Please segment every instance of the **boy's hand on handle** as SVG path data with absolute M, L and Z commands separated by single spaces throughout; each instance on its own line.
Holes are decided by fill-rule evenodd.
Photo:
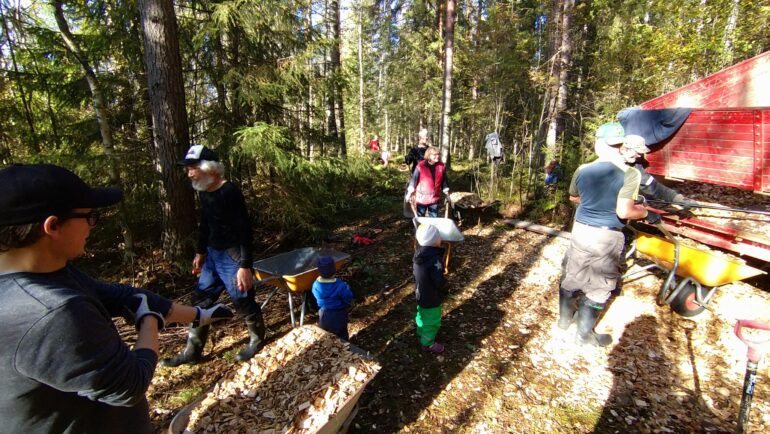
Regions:
M 248 268 L 239 268 L 236 277 L 236 282 L 238 286 L 239 291 L 246 292 L 251 289 L 254 285 L 254 281 L 253 274 L 252 270 Z
M 196 306 L 198 313 L 198 317 L 193 323 L 193 327 L 195 328 L 209 325 L 215 322 L 221 321 L 233 318 L 234 316 L 233 312 L 223 304 L 220 303 L 210 308 L 206 309 Z
M 164 328 L 165 324 L 165 320 L 161 314 L 150 309 L 147 300 L 147 295 L 139 293 L 133 295 L 129 301 L 132 304 L 125 306 L 130 310 L 133 315 L 135 326 L 139 329 L 142 322 L 142 318 L 148 315 L 156 317 L 158 324 L 158 329 L 160 330 Z

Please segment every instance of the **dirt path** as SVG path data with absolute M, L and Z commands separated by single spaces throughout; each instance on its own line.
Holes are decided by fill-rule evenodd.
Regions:
M 444 317 L 439 339 L 447 344 L 447 351 L 439 357 L 421 352 L 414 331 L 415 304 L 410 276 L 412 243 L 409 224 L 397 219 L 365 222 L 336 231 L 341 242 L 333 247 L 350 252 L 354 259 L 343 275 L 356 292 L 356 304 L 351 313 L 351 342 L 375 354 L 383 369 L 364 391 L 352 432 L 566 432 L 731 432 L 735 428 L 746 360 L 745 347 L 734 337 L 729 320 L 738 316 L 770 321 L 770 296 L 741 282 L 719 289 L 710 305 L 717 314 L 707 311 L 692 321 L 673 315 L 668 308 L 655 306 L 654 297 L 661 280 L 652 275 L 626 284 L 596 329 L 613 335 L 614 344 L 606 349 L 578 348 L 572 342 L 575 326 L 564 332 L 555 327 L 559 265 L 568 241 L 495 224 L 465 230 L 465 242 L 456 246 L 450 279 L 454 290 L 444 306 Z M 159 368 L 150 396 L 157 427 L 165 426 L 176 411 L 231 366 L 233 354 L 245 338 L 245 331 L 236 324 L 216 330 L 210 359 L 202 365 L 177 369 Z M 751 432 L 770 431 L 770 382 L 767 375 L 769 360 L 761 363 L 751 416 Z M 277 337 L 289 329 L 285 299 L 268 304 L 265 315 L 272 334 Z M 373 236 L 378 242 L 370 246 L 353 246 L 346 243 L 354 233 L 370 234 L 375 228 L 384 230 Z M 167 334 L 164 350 L 167 354 L 182 348 L 183 330 Z

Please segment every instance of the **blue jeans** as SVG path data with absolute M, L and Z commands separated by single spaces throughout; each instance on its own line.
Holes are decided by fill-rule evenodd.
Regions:
M 349 340 L 348 329 L 348 314 L 346 309 L 331 309 L 321 308 L 319 312 L 319 326 L 323 329 L 336 335 L 341 339 L 347 341 Z
M 232 301 L 235 301 L 248 296 L 248 292 L 242 292 L 238 289 L 236 277 L 239 269 L 239 258 L 231 256 L 232 251 L 236 256 L 240 254 L 237 249 L 217 250 L 209 247 L 207 250 L 207 255 L 200 274 L 196 290 L 201 295 L 205 294 L 206 297 L 214 301 L 218 299 L 221 293 L 226 289 Z
M 438 217 L 438 204 L 424 205 L 418 204 L 416 205 L 417 215 L 420 216 L 426 216 L 426 210 L 427 212 L 427 217 L 431 217 L 433 218 Z

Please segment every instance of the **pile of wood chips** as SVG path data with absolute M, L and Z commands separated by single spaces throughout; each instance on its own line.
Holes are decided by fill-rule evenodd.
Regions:
M 474 208 L 478 207 L 483 206 L 483 202 L 477 194 L 469 192 L 454 192 L 449 195 L 449 199 L 452 204 L 461 208 Z
M 689 199 L 694 200 L 704 205 L 746 209 L 759 211 L 770 212 L 770 198 L 737 188 L 688 181 L 679 183 L 667 183 L 674 189 Z M 694 216 L 708 222 L 737 230 L 740 235 L 748 239 L 754 239 L 759 242 L 770 242 L 770 216 L 742 212 L 692 208 L 690 210 Z
M 247 363 L 239 365 L 237 371 L 230 373 L 193 409 L 186 433 L 312 433 L 317 431 L 372 379 L 380 368 L 375 362 L 349 350 L 349 344 L 315 326 L 305 326 L 293 330 L 281 338 L 269 344 Z

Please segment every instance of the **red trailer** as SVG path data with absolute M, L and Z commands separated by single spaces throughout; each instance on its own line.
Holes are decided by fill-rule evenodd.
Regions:
M 641 104 L 643 110 L 685 107 L 693 109 L 681 127 L 671 137 L 652 147 L 652 152 L 647 155 L 649 173 L 674 180 L 687 180 L 738 188 L 760 194 L 770 194 L 770 50 L 695 82 Z M 668 230 L 703 243 L 770 263 L 770 235 L 755 233 L 735 225 L 698 217 L 682 218 L 670 215 L 663 218 Z

